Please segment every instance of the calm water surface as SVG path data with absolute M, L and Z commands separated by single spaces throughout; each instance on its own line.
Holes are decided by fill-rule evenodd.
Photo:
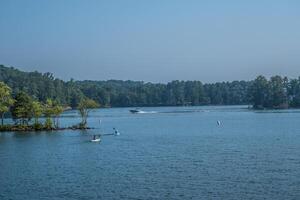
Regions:
M 148 113 L 140 114 L 130 114 L 127 108 L 102 109 L 92 112 L 88 123 L 97 129 L 86 131 L 43 132 L 26 134 L 14 133 L 0 133 L 0 200 L 13 199 L 23 200 L 46 199 L 52 200 L 63 199 L 189 199 L 300 199 L 300 110 L 257 112 L 250 111 L 242 107 L 179 107 L 143 108 Z M 100 144 L 90 143 L 91 135 L 97 133 L 111 133 L 114 126 L 121 132 L 121 136 L 103 136 Z M 64 114 L 60 124 L 64 126 L 76 123 L 80 120 L 74 110 Z M 221 126 L 217 126 L 217 120 L 221 120 Z

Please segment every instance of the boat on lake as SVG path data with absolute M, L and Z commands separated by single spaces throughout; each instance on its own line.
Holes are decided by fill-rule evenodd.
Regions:
M 100 135 L 93 135 L 93 140 L 92 138 L 91 142 L 100 142 L 101 140 Z
M 119 136 L 120 134 L 120 132 L 115 128 L 113 128 L 114 132 L 113 134 L 116 136 Z
M 133 109 L 129 110 L 132 114 L 142 113 L 144 111 L 139 110 L 141 109 L 135 108 L 137 109 Z
M 156 111 L 144 111 L 137 108 L 135 109 L 128 110 L 133 114 L 153 114 L 158 112 Z

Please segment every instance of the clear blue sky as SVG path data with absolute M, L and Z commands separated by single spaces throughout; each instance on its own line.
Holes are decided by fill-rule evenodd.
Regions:
M 205 82 L 211 82 L 227 80 L 253 79 L 256 75 L 261 74 L 268 76 L 278 74 L 293 77 L 300 75 L 300 1 L 294 0 L 256 0 L 242 1 L 218 0 L 105 0 L 80 0 L 0 0 L 0 63 L 29 71 L 36 70 L 44 72 L 48 71 L 53 72 L 55 76 L 67 80 L 72 77 L 78 79 L 105 80 L 109 79 L 140 80 L 156 82 L 164 82 L 176 79 L 183 80 L 201 80 Z

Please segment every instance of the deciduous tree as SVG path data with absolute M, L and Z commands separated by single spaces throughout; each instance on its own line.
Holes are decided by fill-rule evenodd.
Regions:
M 80 127 L 85 128 L 86 128 L 88 115 L 92 108 L 93 109 L 100 107 L 98 106 L 100 105 L 93 100 L 89 99 L 82 99 L 79 104 L 78 106 L 78 110 L 80 115 L 82 119 L 81 124 L 80 122 Z
M 13 100 L 11 96 L 11 91 L 10 87 L 8 87 L 5 83 L 1 82 L 0 83 L 0 111 L 1 121 L 1 125 L 4 125 L 4 114 L 9 111 L 10 106 L 12 105 L 14 101 Z

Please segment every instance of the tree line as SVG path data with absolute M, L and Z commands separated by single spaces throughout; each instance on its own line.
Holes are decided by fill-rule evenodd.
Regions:
M 204 84 L 200 81 L 173 81 L 166 84 L 156 83 L 147 83 L 136 81 L 126 81 L 111 80 L 107 81 L 76 81 L 75 85 L 81 90 L 84 95 L 97 101 L 103 105 L 117 107 L 132 106 L 136 107 L 143 106 L 171 106 L 194 105 L 192 106 L 201 105 L 230 105 L 249 104 L 249 98 L 247 98 L 247 93 L 250 83 L 245 81 L 240 81 L 226 82 L 211 84 Z
M 8 86 L 12 88 L 12 95 L 15 96 L 21 91 L 25 92 L 38 101 L 45 102 L 50 99 L 63 105 L 67 105 L 76 108 L 80 103 L 81 99 L 86 98 L 92 99 L 99 104 L 106 107 L 121 107 L 160 106 L 205 105 L 253 105 L 255 109 L 300 107 L 300 79 L 289 79 L 285 77 L 275 76 L 268 79 L 262 76 L 257 77 L 254 81 L 236 81 L 228 82 L 208 83 L 204 84 L 200 81 L 173 81 L 165 84 L 161 83 L 147 83 L 140 81 L 123 81 L 119 80 L 97 81 L 75 81 L 72 79 L 68 81 L 64 81 L 56 78 L 50 73 L 28 72 L 23 72 L 17 69 L 0 66 L 0 81 L 5 82 Z
M 263 76 L 258 76 L 251 84 L 249 92 L 249 99 L 255 109 L 262 109 L 266 108 L 271 109 L 300 108 L 300 77 L 297 79 L 288 79 L 287 77 L 275 76 L 271 77 L 269 80 Z

